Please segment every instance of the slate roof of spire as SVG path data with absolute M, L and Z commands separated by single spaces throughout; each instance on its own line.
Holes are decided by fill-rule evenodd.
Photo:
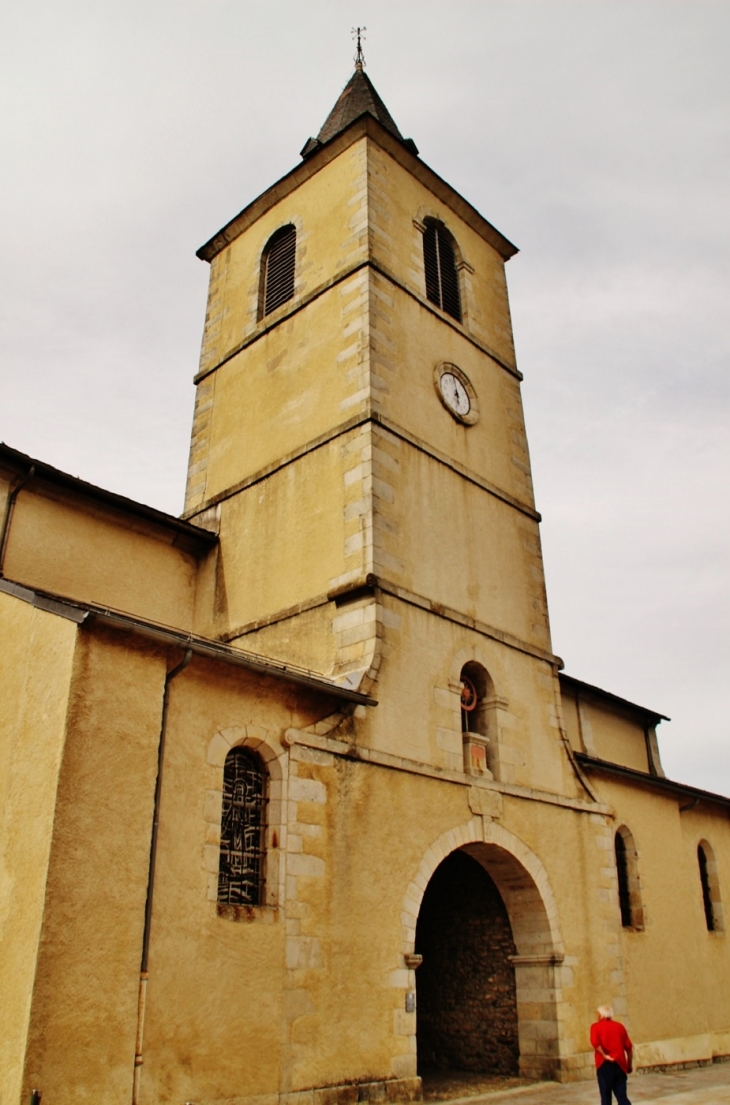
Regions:
M 418 150 L 412 140 L 404 138 L 372 83 L 359 65 L 343 90 L 315 140 L 310 138 L 302 151 L 302 156 L 306 157 L 345 129 L 358 118 L 366 113 L 373 115 L 384 128 L 416 154 Z
M 385 105 L 368 77 L 362 69 L 357 68 L 345 87 L 321 129 L 317 137 L 320 142 L 324 143 L 346 128 L 353 121 L 365 112 L 369 112 L 399 140 L 403 141 L 403 137 Z

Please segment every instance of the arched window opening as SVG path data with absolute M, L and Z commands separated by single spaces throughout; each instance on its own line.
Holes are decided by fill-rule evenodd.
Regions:
M 224 769 L 218 889 L 218 903 L 232 905 L 259 905 L 263 903 L 264 881 L 264 839 L 267 792 L 267 776 L 262 762 L 256 753 L 244 747 L 235 747 L 227 754 Z
M 724 931 L 722 902 L 720 896 L 716 862 L 713 849 L 707 841 L 703 841 L 698 845 L 697 852 L 704 911 L 707 930 L 711 932 Z
M 622 923 L 623 927 L 633 927 L 629 885 L 628 865 L 625 842 L 621 834 L 617 833 L 615 839 L 616 867 L 617 865 L 619 901 Z
M 618 884 L 618 892 L 621 921 L 624 928 L 639 930 L 644 929 L 644 922 L 638 873 L 638 855 L 632 835 L 626 827 L 622 826 L 616 831 L 614 845 Z
M 470 774 L 480 774 L 492 779 L 496 774 L 496 749 L 492 739 L 494 726 L 490 725 L 489 706 L 492 695 L 491 681 L 485 668 L 475 661 L 470 661 L 461 669 L 461 725 L 464 748 L 465 771 Z
M 294 296 L 296 247 L 296 228 L 290 224 L 276 231 L 268 241 L 262 257 L 260 307 L 260 317 L 265 317 Z
M 487 694 L 489 678 L 486 671 L 478 662 L 469 662 L 462 668 L 461 675 L 462 690 L 461 697 L 461 719 L 463 732 L 472 732 L 487 736 L 488 721 L 485 715 L 484 705 Z
M 427 299 L 458 321 L 462 322 L 462 313 L 456 257 L 453 238 L 442 224 L 434 219 L 426 219 L 423 237 L 424 263 Z

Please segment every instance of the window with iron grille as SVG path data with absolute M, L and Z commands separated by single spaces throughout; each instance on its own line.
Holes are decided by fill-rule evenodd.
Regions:
M 265 248 L 262 260 L 260 310 L 260 317 L 264 317 L 293 297 L 295 280 L 296 238 L 296 228 L 290 224 L 276 231 L 269 240 Z
M 426 219 L 423 237 L 424 263 L 427 298 L 460 323 L 462 319 L 458 274 L 453 239 L 444 226 L 435 220 Z
M 264 842 L 267 775 L 262 762 L 257 754 L 244 747 L 235 747 L 227 755 L 224 768 L 218 891 L 218 902 L 231 905 L 258 905 L 263 903 L 264 877 Z

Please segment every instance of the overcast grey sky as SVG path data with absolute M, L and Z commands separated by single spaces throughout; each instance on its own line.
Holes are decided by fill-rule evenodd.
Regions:
M 114 0 L 42 0 L 6 6 L 0 19 L 2 291 L 0 439 L 70 472 L 173 513 L 181 510 L 196 366 L 209 272 L 193 251 L 240 209 L 295 164 L 306 137 L 316 133 L 352 70 L 351 25 L 367 24 L 366 69 L 404 134 L 415 138 L 423 158 L 523 250 L 507 267 L 544 548 L 554 645 L 571 674 L 673 717 L 659 732 L 669 775 L 730 794 L 728 649 L 730 644 L 728 441 L 730 333 L 730 3 L 699 0 L 466 0 L 403 2 L 379 0 Z

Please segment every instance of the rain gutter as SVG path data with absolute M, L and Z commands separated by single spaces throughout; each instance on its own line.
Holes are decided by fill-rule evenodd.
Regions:
M 7 593 L 38 608 L 86 625 L 96 621 L 107 626 L 129 632 L 160 644 L 191 651 L 193 655 L 256 672 L 262 675 L 284 680 L 339 699 L 361 705 L 376 706 L 377 700 L 359 691 L 337 684 L 318 674 L 302 668 L 223 644 L 217 641 L 157 624 L 138 617 L 85 603 L 77 603 L 47 592 L 37 591 L 7 580 L 0 579 L 0 593 Z
M 143 1057 L 144 1026 L 145 1022 L 149 951 L 159 828 L 159 817 L 170 688 L 170 684 L 191 662 L 193 655 L 192 650 L 188 647 L 181 662 L 169 671 L 165 678 L 159 740 L 158 745 L 157 772 L 154 797 L 153 816 L 148 873 L 138 999 L 137 1025 L 134 1066 L 132 1101 L 132 1105 L 138 1105 Z

